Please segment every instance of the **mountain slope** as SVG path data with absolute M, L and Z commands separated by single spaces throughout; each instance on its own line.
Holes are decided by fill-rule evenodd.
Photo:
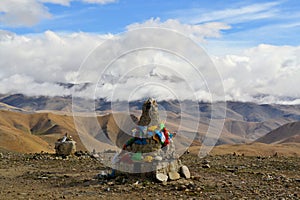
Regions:
M 292 122 L 294 123 L 289 123 L 282 126 L 270 132 L 264 136 L 258 139 L 257 142 L 260 142 L 270 144 L 287 143 L 291 142 L 295 142 L 299 143 L 300 141 L 300 122 Z
M 0 102 L 0 110 L 5 110 L 19 112 L 27 112 L 27 111 L 21 108 L 15 107 L 4 103 Z
M 9 150 L 21 152 L 38 152 L 43 151 L 54 152 L 54 144 L 58 138 L 62 137 L 63 134 L 67 133 L 72 136 L 77 143 L 78 149 L 84 150 L 85 148 L 81 142 L 74 125 L 73 118 L 72 116 L 64 115 L 59 115 L 51 113 L 32 113 L 28 114 L 16 112 L 6 111 L 0 110 L 0 147 L 2 147 Z
M 131 133 L 131 130 L 136 126 L 133 122 L 138 120 L 134 115 L 129 116 L 123 113 L 119 113 L 109 114 L 97 117 L 99 125 L 98 127 L 91 123 L 91 118 L 86 116 L 80 118 L 80 122 L 83 125 L 78 127 L 76 131 L 73 116 L 55 114 L 53 113 L 25 113 L 6 111 L 0 111 L 0 147 L 10 150 L 22 152 L 33 152 L 48 151 L 53 152 L 56 140 L 66 133 L 72 136 L 77 143 L 77 147 L 80 151 L 87 149 L 81 141 L 82 137 L 93 146 L 98 146 L 102 148 L 111 148 L 111 146 L 106 145 L 107 141 L 102 141 L 103 136 L 99 131 L 100 126 L 106 135 L 104 136 L 113 143 L 120 147 L 126 142 L 129 137 L 127 133 Z M 180 125 L 178 121 L 182 120 L 174 113 L 169 113 L 166 125 L 171 132 L 178 132 L 175 142 L 178 144 L 178 148 L 183 148 L 192 143 L 199 146 L 201 137 L 204 138 L 209 125 L 200 122 L 198 132 L 190 128 L 194 122 L 192 116 L 186 116 L 184 125 Z M 227 135 L 221 135 L 221 141 L 232 143 L 232 139 L 226 139 Z M 237 135 L 234 140 L 241 141 Z M 81 133 L 79 137 L 77 131 Z M 192 139 L 196 139 L 194 143 Z M 180 126 L 180 131 L 178 131 Z
M 121 114 L 98 116 L 97 119 L 99 126 L 94 127 L 93 124 L 89 125 L 91 118 L 87 116 L 80 117 L 80 121 L 85 125 L 76 130 L 74 122 L 73 116 L 55 114 L 53 113 L 23 113 L 0 110 L 0 148 L 8 150 L 26 153 L 43 151 L 50 152 L 54 152 L 54 145 L 58 138 L 62 137 L 66 132 L 76 141 L 78 150 L 86 150 L 90 146 L 86 147 L 81 141 L 83 138 L 86 142 L 90 142 L 91 146 L 101 146 L 101 148 L 109 148 L 112 146 L 99 142 L 99 127 L 105 132 L 106 136 L 113 144 L 118 144 L 120 147 L 126 141 L 127 135 L 122 132 L 114 120 L 122 121 L 122 128 L 128 128 L 124 130 L 130 133 L 135 124 L 129 124 L 130 121 L 127 115 Z M 80 136 L 78 135 L 77 131 L 81 132 Z
M 219 155 L 232 154 L 236 153 L 237 155 L 254 156 L 272 156 L 276 155 L 281 156 L 300 156 L 300 143 L 295 143 L 273 144 L 268 144 L 260 143 L 254 142 L 256 143 L 245 144 L 241 144 L 229 145 L 229 144 L 217 146 L 212 150 L 210 154 L 215 155 Z M 193 153 L 198 153 L 196 152 L 200 150 L 196 148 L 192 148 L 191 151 Z
M 49 150 L 53 151 L 53 145 L 57 139 L 67 132 L 78 142 L 78 149 L 85 149 L 75 128 L 74 120 L 69 111 L 70 111 L 72 101 L 71 97 L 28 97 L 21 94 L 13 95 L 0 95 L 0 135 L 2 142 L 0 140 L 0 147 L 15 150 L 20 144 L 12 138 L 17 138 L 25 144 L 26 149 L 19 151 L 26 151 Z M 225 125 L 216 145 L 227 144 L 247 143 L 255 140 L 266 143 L 299 142 L 298 135 L 285 137 L 273 136 L 263 137 L 268 133 L 284 124 L 291 123 L 300 118 L 300 105 L 259 105 L 254 103 L 236 102 L 227 102 Z M 205 139 L 210 123 L 211 118 L 215 120 L 222 120 L 215 116 L 211 116 L 212 105 L 210 103 L 200 102 L 197 104 L 193 103 L 189 113 L 182 114 L 180 102 L 176 101 L 158 101 L 160 110 L 163 115 L 162 119 L 166 121 L 167 128 L 178 133 L 178 138 L 182 136 L 178 143 L 189 144 L 186 142 L 194 139 L 193 145 L 199 145 Z M 134 125 L 129 123 L 133 120 L 130 116 L 120 113 L 115 113 L 98 116 L 98 121 L 101 128 L 109 139 L 120 147 L 128 137 L 124 132 L 130 132 Z M 82 120 L 83 125 L 80 131 L 84 135 L 89 138 L 89 141 L 96 145 L 101 138 L 99 134 L 98 126 L 91 126 L 84 128 L 85 124 L 90 123 L 88 117 L 84 117 Z M 138 117 L 141 113 L 140 107 L 144 101 L 135 101 L 133 102 L 116 102 L 117 106 L 121 107 L 125 105 L 129 106 L 130 112 Z M 111 113 L 111 102 L 108 102 L 103 99 L 96 100 L 97 113 Z M 117 126 L 116 120 L 120 122 L 123 127 L 123 131 Z M 200 113 L 200 123 L 195 116 Z M 35 141 L 35 146 L 28 141 Z M 198 124 L 198 129 L 197 131 L 194 124 Z M 191 103 L 186 100 L 185 104 Z M 93 133 L 91 137 L 88 133 Z M 10 144 L 11 140 L 15 141 Z M 28 137 L 32 139 L 24 139 Z
M 19 108 L 30 111 L 43 110 L 47 110 L 66 111 L 71 111 L 72 99 L 71 97 L 48 97 L 44 96 L 34 97 L 26 96 L 22 94 L 12 94 L 14 95 L 9 95 L 3 96 L 0 98 L 0 102 Z
M 226 122 L 221 137 L 217 144 L 252 142 L 284 124 L 296 121 L 300 121 L 300 105 L 291 105 L 261 104 L 261 105 L 249 102 L 236 102 L 230 101 L 226 103 Z M 43 96 L 37 97 L 31 97 L 20 94 L 13 94 L 11 95 L 0 95 L 0 103 L 3 102 L 6 106 L 11 106 L 11 109 L 5 109 L 16 111 L 21 110 L 21 112 L 26 112 L 26 110 L 33 112 L 48 112 L 63 114 L 71 111 L 72 103 L 72 97 L 47 97 Z M 192 102 L 187 100 L 183 103 L 190 106 L 188 109 L 188 115 L 182 117 L 186 117 L 184 128 L 188 134 L 197 132 L 198 134 L 197 138 L 201 141 L 205 136 L 211 119 L 219 119 L 219 116 L 212 116 L 211 111 L 213 108 L 211 103 L 201 102 Z M 167 119 L 167 122 L 176 126 L 180 123 L 181 106 L 181 102 L 174 100 L 162 101 L 158 102 L 161 112 L 173 117 Z M 114 105 L 121 110 L 128 106 L 131 113 L 140 114 L 140 109 L 143 103 L 142 99 L 137 101 L 127 102 L 115 102 Z M 94 101 L 97 113 L 102 114 L 111 112 L 112 103 L 103 99 L 98 99 Z M 198 114 L 200 117 L 200 126 L 198 130 L 189 130 L 189 124 L 196 122 Z M 79 105 L 84 107 L 87 102 L 83 99 L 78 101 Z M 65 87 L 70 87 L 73 85 L 65 85 Z M 52 129 L 56 129 L 59 127 L 52 127 Z M 215 104 L 218 107 L 220 103 Z
M 24 114 L 7 111 L 0 111 L 0 147 L 9 150 L 21 152 L 28 152 L 49 151 L 53 151 L 49 144 L 41 138 L 31 134 L 30 129 L 28 125 L 28 117 Z
M 288 105 L 266 104 L 258 104 L 250 102 L 236 102 L 230 101 L 226 103 L 226 117 L 233 120 L 251 122 L 263 122 L 275 119 L 286 119 L 292 121 L 300 121 L 300 105 Z M 14 94 L 10 95 L 0 95 L 0 102 L 4 103 L 10 106 L 30 111 L 48 110 L 57 111 L 71 111 L 72 103 L 72 97 L 69 96 L 65 97 L 54 97 L 40 96 L 36 97 L 26 96 L 22 94 Z M 189 108 L 190 115 L 199 114 L 201 118 L 207 120 L 211 118 L 215 118 L 218 116 L 211 116 L 212 104 L 204 102 L 193 102 L 186 100 L 182 103 L 186 105 L 193 105 L 193 107 Z M 160 109 L 178 114 L 181 112 L 181 102 L 174 100 L 162 101 L 158 102 Z M 130 111 L 139 110 L 142 106 L 144 100 L 137 100 L 139 101 L 125 102 L 122 101 L 114 103 L 115 107 L 119 107 L 130 106 Z M 110 111 L 112 103 L 103 99 L 98 99 L 94 102 L 97 111 Z M 221 103 L 216 103 L 215 106 L 218 107 Z M 82 100 L 83 104 L 87 101 Z
M 278 127 L 282 125 L 290 122 L 291 121 L 283 118 L 278 118 L 280 119 L 274 119 L 266 121 L 260 122 L 253 122 L 239 121 L 230 119 L 226 119 L 224 126 L 224 132 L 232 134 L 241 137 L 245 138 L 245 142 L 250 142 L 256 140 L 256 139 L 261 137 Z

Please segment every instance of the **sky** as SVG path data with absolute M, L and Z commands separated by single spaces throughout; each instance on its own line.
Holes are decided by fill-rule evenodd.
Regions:
M 156 27 L 172 29 L 190 38 L 206 51 L 215 65 L 222 80 L 226 100 L 253 101 L 261 103 L 269 103 L 300 104 L 300 91 L 297 87 L 300 83 L 300 15 L 300 2 L 296 0 L 287 0 L 269 1 L 247 0 L 242 1 L 232 0 L 223 1 L 185 0 L 160 1 L 156 0 L 143 1 L 131 0 L 0 0 L 0 93 L 23 93 L 29 95 L 68 95 L 72 92 L 56 83 L 61 82 L 66 83 L 75 81 L 80 66 L 96 47 L 120 33 L 146 27 Z M 124 88 L 124 83 L 114 82 L 110 79 L 101 86 L 97 86 L 102 96 L 110 96 L 113 90 L 117 88 L 130 91 L 135 90 L 135 84 L 144 79 L 145 74 L 156 78 L 152 81 L 162 80 L 172 91 L 188 81 L 179 75 L 185 65 L 179 61 L 175 63 L 176 58 L 160 52 L 147 52 L 141 61 L 129 56 L 138 65 L 148 65 L 153 62 L 171 66 L 172 73 L 168 74 L 165 67 L 148 67 L 148 71 L 143 71 L 127 77 Z M 210 100 L 212 88 L 206 87 L 192 87 L 198 99 Z M 145 87 L 145 91 L 136 92 L 133 98 L 141 98 L 149 92 L 157 90 L 159 95 L 166 92 L 161 87 Z M 185 89 L 174 95 L 180 98 L 186 98 Z M 205 82 L 213 83 L 213 79 L 206 80 L 202 77 L 199 85 Z M 119 77 L 125 72 L 116 66 L 120 73 L 113 76 Z M 193 72 L 186 67 L 186 72 L 192 76 Z M 142 40 L 138 39 L 134 42 L 142 44 Z M 176 80 L 183 80 L 174 82 L 174 76 L 178 76 Z M 174 45 L 184 45 L 175 41 Z M 163 94 L 157 98 L 164 98 Z

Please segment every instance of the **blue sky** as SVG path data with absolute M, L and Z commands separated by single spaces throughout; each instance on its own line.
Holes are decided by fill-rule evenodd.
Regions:
M 158 18 L 162 21 L 170 19 L 177 19 L 182 23 L 194 25 L 210 22 L 222 22 L 231 26 L 231 29 L 222 31 L 223 38 L 217 39 L 228 43 L 243 43 L 251 46 L 263 43 L 278 45 L 300 45 L 300 39 L 298 35 L 300 31 L 300 2 L 296 0 L 263 1 L 251 0 L 240 1 L 232 0 L 223 1 L 221 0 L 210 1 L 198 0 L 174 0 L 170 1 L 152 0 L 145 1 L 135 0 L 119 0 L 114 2 L 102 4 L 63 0 L 70 3 L 65 5 L 50 3 L 44 3 L 43 5 L 51 16 L 38 19 L 37 23 L 30 25 L 21 25 L 17 26 L 6 23 L 1 23 L 0 29 L 8 30 L 20 34 L 40 33 L 49 30 L 57 32 L 77 32 L 114 33 L 125 31 L 127 26 L 133 23 L 141 23 L 152 18 Z M 2 16 L 6 13 L 2 11 Z

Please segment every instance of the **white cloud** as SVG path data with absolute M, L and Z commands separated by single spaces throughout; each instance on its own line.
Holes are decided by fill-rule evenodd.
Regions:
M 284 46 L 275 46 L 262 44 L 256 47 L 245 50 L 241 55 L 228 55 L 220 57 L 215 57 L 214 60 L 218 68 L 224 79 L 225 91 L 229 99 L 237 100 L 267 102 L 267 103 L 276 102 L 287 103 L 286 97 L 293 99 L 300 99 L 300 90 L 295 86 L 300 84 L 300 72 L 300 47 Z
M 96 35 L 85 33 L 59 34 L 47 30 L 44 34 L 27 36 L 14 34 L 7 32 L 0 33 L 0 64 L 1 68 L 0 75 L 0 81 L 1 89 L 0 93 L 15 92 L 23 92 L 29 94 L 38 93 L 36 90 L 39 84 L 45 91 L 40 94 L 58 95 L 61 94 L 66 94 L 58 90 L 57 92 L 53 92 L 53 88 L 57 88 L 55 82 L 72 82 L 81 63 L 88 54 L 92 50 L 100 43 L 108 37 L 111 37 L 108 35 Z M 24 84 L 18 84 L 17 79 L 24 80 Z M 49 92 L 45 89 L 48 85 Z
M 73 0 L 37 0 L 43 3 L 48 3 L 59 4 L 65 6 L 69 6 L 71 1 Z
M 178 15 L 181 20 L 190 23 L 194 24 L 215 21 L 220 21 L 231 24 L 233 23 L 237 23 L 250 21 L 260 19 L 270 18 L 275 16 L 279 13 L 276 7 L 282 2 L 269 2 L 267 3 L 258 3 L 250 5 L 240 6 L 232 8 L 227 8 L 223 10 L 211 11 L 205 11 L 201 9 L 197 9 L 181 10 L 176 12 L 175 14 Z
M 79 66 L 92 49 L 93 49 L 111 35 L 97 35 L 82 33 L 60 34 L 50 31 L 37 35 L 18 35 L 3 31 L 0 38 L 0 64 L 1 68 L 0 77 L 0 83 L 2 86 L 0 93 L 18 92 L 30 94 L 35 94 L 39 93 L 34 91 L 41 83 L 44 91 L 41 95 L 47 93 L 46 86 L 53 87 L 49 89 L 51 95 L 64 94 L 63 90 L 53 91 L 53 88 L 59 87 L 54 83 L 61 82 L 73 82 L 78 75 L 77 72 Z M 119 87 L 123 87 L 122 82 L 118 83 L 118 77 L 126 74 L 128 65 L 139 66 L 156 63 L 171 67 L 173 71 L 167 68 L 158 66 L 150 68 L 146 68 L 141 71 L 136 70 L 128 74 L 124 80 L 130 85 L 125 85 L 124 91 L 125 93 L 147 78 L 156 82 L 165 81 L 170 83 L 170 87 L 175 91 L 180 83 L 182 88 L 188 88 L 188 85 L 183 86 L 185 80 L 192 77 L 188 70 L 181 72 L 185 65 L 180 59 L 162 52 L 138 52 L 124 59 L 120 59 L 110 71 L 107 76 L 110 83 L 99 89 L 100 95 L 109 96 L 111 88 Z M 179 22 L 170 20 L 166 22 L 161 22 L 156 20 L 157 25 L 162 25 L 192 34 L 201 38 L 218 36 L 218 31 L 216 27 L 207 25 L 193 27 L 188 25 L 181 25 Z M 140 36 L 134 37 L 130 43 L 138 46 L 144 40 Z M 180 41 L 175 42 L 177 48 L 181 47 Z M 193 84 L 200 88 L 204 86 L 194 82 Z M 181 97 L 186 96 L 185 90 L 182 90 Z M 26 84 L 18 84 L 17 79 L 19 79 Z M 94 61 L 101 66 L 101 59 Z M 137 28 L 137 25 L 132 25 L 127 28 Z M 96 73 L 90 73 L 96 77 L 100 75 Z M 157 94 L 164 94 L 163 89 L 160 93 L 157 90 Z M 153 91 L 153 86 L 148 89 Z M 115 84 L 110 80 L 116 80 Z M 153 37 L 160 37 L 161 34 Z M 144 25 L 140 24 L 138 26 L 142 27 Z M 181 78 L 182 74 L 186 77 Z M 138 92 L 139 95 L 144 92 Z M 10 83 L 9 87 L 5 87 Z M 136 98 L 133 94 L 132 98 Z
M 131 30 L 139 28 L 154 27 L 165 28 L 175 30 L 181 33 L 198 41 L 204 42 L 205 38 L 213 37 L 215 38 L 217 37 L 221 37 L 221 33 L 219 33 L 223 30 L 229 29 L 231 28 L 227 24 L 216 22 L 207 23 L 198 25 L 183 24 L 178 21 L 179 20 L 169 19 L 163 22 L 158 18 L 153 18 L 151 19 L 146 21 L 142 23 L 135 23 L 128 26 L 127 27 L 128 30 Z
M 58 4 L 66 6 L 71 5 L 69 4 L 73 1 L 80 1 L 85 3 L 96 4 L 105 4 L 117 2 L 119 0 L 37 0 L 44 3 L 49 3 Z
M 49 13 L 47 8 L 41 3 L 35 0 L 28 0 L 24 1 L 14 0 L 1 0 L 0 5 L 0 23 L 2 23 L 9 26 L 32 26 L 39 22 L 40 20 L 50 18 L 51 14 Z
M 83 33 L 77 33 L 61 34 L 50 31 L 37 35 L 19 35 L 5 31 L 0 31 L 0 93 L 24 93 L 28 95 L 69 95 L 70 91 L 56 84 L 58 82 L 73 82 L 78 76 L 78 68 L 82 62 L 96 46 L 112 36 Z M 275 46 L 263 44 L 246 50 L 239 54 L 229 54 L 222 56 L 211 56 L 218 70 L 222 77 L 227 100 L 255 101 L 273 103 L 292 103 L 299 102 L 300 96 L 300 78 L 300 47 L 286 46 Z M 197 89 L 194 93 L 203 99 L 209 100 L 211 95 L 205 85 L 205 81 L 214 84 L 214 75 L 195 81 L 196 76 L 189 66 L 176 56 L 165 52 L 154 52 L 150 50 L 135 52 L 120 59 L 105 73 L 106 77 L 100 80 L 105 85 L 99 85 L 96 92 L 100 96 L 109 97 L 116 88 L 115 94 L 121 97 L 130 94 L 130 99 L 136 99 L 155 92 L 158 98 L 167 98 L 176 95 L 180 98 L 189 98 L 189 84 Z M 201 39 L 218 36 L 220 30 L 214 26 L 193 26 L 181 24 L 177 21 L 171 20 L 164 22 L 157 20 L 151 20 L 141 24 L 135 24 L 128 27 L 129 31 L 139 27 L 160 26 L 166 28 L 173 28 L 187 35 L 192 35 Z M 143 42 L 142 35 L 133 38 L 130 44 L 138 46 Z M 173 41 L 176 48 L 184 47 L 183 51 L 190 50 L 180 41 Z M 90 86 L 82 95 L 94 93 L 94 87 Z M 153 81 L 156 85 L 143 85 L 144 80 Z M 101 69 L 102 60 L 98 58 L 94 61 Z M 99 75 L 95 71 L 92 75 L 99 79 Z M 127 70 L 132 66 L 137 68 L 131 71 Z M 104 52 L 100 52 L 100 55 L 108 52 L 109 48 Z M 155 35 L 152 37 L 159 37 L 162 35 Z M 176 91 L 174 94 L 167 91 Z
M 0 83 L 0 89 L 1 93 L 22 93 L 31 96 L 41 96 L 39 95 L 50 96 L 71 95 L 71 91 L 70 91 L 50 82 L 38 82 L 33 78 L 35 77 L 30 77 L 26 75 L 16 74 L 6 78 L 1 79 Z
M 85 3 L 98 4 L 106 4 L 116 2 L 116 0 L 0 0 L 0 24 L 4 24 L 6 26 L 16 27 L 21 26 L 28 26 L 26 27 L 34 26 L 42 20 L 46 19 L 50 19 L 52 15 L 51 14 L 48 9 L 44 4 L 49 3 L 58 4 L 64 6 L 69 6 L 72 1 L 80 1 Z

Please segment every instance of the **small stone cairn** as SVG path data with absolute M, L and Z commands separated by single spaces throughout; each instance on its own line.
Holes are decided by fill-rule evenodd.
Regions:
M 55 150 L 57 155 L 60 156 L 68 156 L 75 153 L 76 151 L 76 143 L 77 142 L 73 141 L 72 137 L 67 135 L 67 132 L 62 138 L 58 139 L 56 143 L 55 144 Z
M 173 140 L 176 134 L 168 131 L 163 123 L 160 123 L 157 103 L 154 99 L 150 98 L 143 104 L 142 113 L 137 128 L 132 130 L 132 138 L 125 143 L 120 153 L 115 155 L 113 159 L 113 168 L 116 169 L 116 174 L 125 172 L 142 174 L 147 176 L 151 176 L 162 182 L 169 180 L 176 180 L 181 177 L 190 178 L 190 173 L 188 167 L 183 165 L 182 164 L 175 150 L 175 146 Z

